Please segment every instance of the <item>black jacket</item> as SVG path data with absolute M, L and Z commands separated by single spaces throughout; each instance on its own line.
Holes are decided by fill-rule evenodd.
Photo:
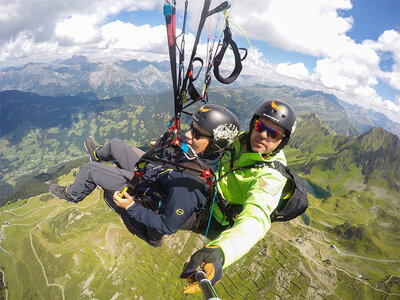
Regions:
M 128 208 L 127 213 L 129 217 L 144 225 L 154 232 L 154 230 L 161 235 L 175 233 L 189 218 L 194 212 L 198 212 L 205 206 L 209 191 L 206 183 L 201 179 L 194 175 L 170 169 L 162 168 L 149 164 L 147 164 L 142 178 L 135 190 L 140 198 L 145 201 L 150 201 L 154 203 L 158 206 L 158 211 L 154 211 L 137 203 Z M 201 159 L 214 171 L 218 162 L 218 157 L 213 159 Z M 189 161 L 183 154 L 173 159 L 182 164 Z M 168 152 L 163 157 L 170 159 Z

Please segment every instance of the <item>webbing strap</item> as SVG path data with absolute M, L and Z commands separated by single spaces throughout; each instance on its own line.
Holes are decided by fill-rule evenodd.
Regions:
M 168 42 L 170 62 L 171 71 L 173 87 L 174 94 L 175 110 L 175 115 L 180 110 L 179 105 L 177 102 L 178 96 L 179 94 L 177 80 L 176 57 L 176 31 L 175 10 L 175 6 L 169 3 L 164 4 L 164 14 L 166 23 Z
M 211 208 L 210 213 L 210 214 L 207 227 L 205 234 L 204 240 L 203 247 L 205 247 L 207 235 L 209 230 L 210 225 L 213 212 L 215 202 L 217 194 L 217 189 L 218 179 L 217 179 L 215 184 L 214 191 L 213 199 Z M 220 160 L 218 163 L 217 173 L 219 173 L 220 165 Z
M 220 82 L 224 84 L 229 84 L 236 80 L 240 74 L 242 67 L 241 63 L 242 59 L 240 56 L 239 50 L 236 44 L 232 39 L 232 34 L 229 26 L 227 25 L 224 31 L 224 37 L 222 46 L 219 52 L 214 59 L 214 70 L 213 68 L 215 78 Z M 228 46 L 230 46 L 233 52 L 235 61 L 235 65 L 234 69 L 230 75 L 224 78 L 220 73 L 219 67 L 222 61 Z

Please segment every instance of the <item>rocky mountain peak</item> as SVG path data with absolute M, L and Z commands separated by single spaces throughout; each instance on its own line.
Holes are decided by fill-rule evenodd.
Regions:
M 380 127 L 373 127 L 367 132 L 359 136 L 357 140 L 361 144 L 363 149 L 370 151 L 376 151 L 381 148 L 388 149 L 399 149 L 399 137 L 391 133 Z

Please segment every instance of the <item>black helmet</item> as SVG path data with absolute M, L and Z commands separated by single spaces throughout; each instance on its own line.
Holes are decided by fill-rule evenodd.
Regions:
M 296 115 L 294 111 L 289 104 L 283 101 L 277 100 L 268 100 L 261 104 L 256 110 L 250 123 L 249 136 L 250 137 L 251 132 L 254 127 L 254 121 L 260 117 L 263 117 L 271 121 L 276 124 L 281 126 L 285 129 L 284 136 L 280 144 L 275 151 L 281 149 L 289 142 L 290 136 L 294 131 L 296 126 Z
M 239 133 L 240 129 L 239 122 L 237 118 L 231 111 L 224 107 L 218 105 L 212 104 L 206 104 L 199 109 L 192 117 L 194 122 L 199 126 L 213 134 L 212 135 L 212 139 L 203 154 L 208 154 L 221 153 L 232 143 Z

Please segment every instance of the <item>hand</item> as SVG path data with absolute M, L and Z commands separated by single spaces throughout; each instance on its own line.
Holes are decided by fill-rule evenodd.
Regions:
M 181 273 L 180 278 L 186 278 L 190 284 L 182 289 L 185 294 L 193 294 L 201 291 L 198 283 L 194 277 L 196 272 L 200 267 L 206 273 L 206 277 L 210 280 L 213 287 L 222 277 L 223 251 L 217 246 L 211 246 L 199 250 L 192 255 L 190 259 L 189 263 L 185 263 L 183 272 Z
M 126 192 L 124 192 L 124 197 L 126 198 L 122 198 L 121 199 L 120 194 L 122 192 L 116 191 L 113 196 L 114 203 L 119 207 L 126 209 L 128 207 L 132 204 L 134 203 L 134 199 Z

